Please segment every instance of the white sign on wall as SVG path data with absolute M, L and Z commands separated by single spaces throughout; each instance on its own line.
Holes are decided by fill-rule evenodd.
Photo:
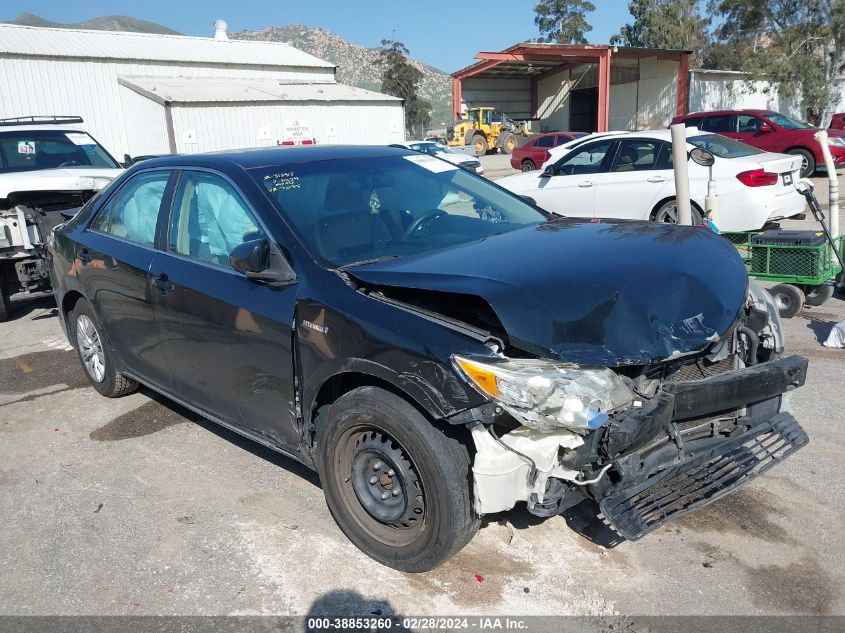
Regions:
M 285 140 L 289 140 L 300 141 L 307 138 L 313 138 L 308 120 L 303 119 L 285 120 L 284 137 Z

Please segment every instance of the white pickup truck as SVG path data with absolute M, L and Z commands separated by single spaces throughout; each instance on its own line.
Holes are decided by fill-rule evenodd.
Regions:
M 92 137 L 82 129 L 83 118 L 62 116 L 28 116 L 0 120 L 0 322 L 8 318 L 11 297 L 50 291 L 50 281 L 44 255 L 49 230 L 62 220 L 62 213 L 80 207 L 122 171 L 121 165 Z

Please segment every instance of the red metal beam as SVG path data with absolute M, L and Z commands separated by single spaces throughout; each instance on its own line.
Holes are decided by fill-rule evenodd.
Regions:
M 481 73 L 502 63 L 505 60 L 488 60 L 474 64 L 451 75 L 456 78 L 466 78 Z
M 452 77 L 452 93 L 453 91 L 452 100 L 452 114 L 453 118 L 460 118 L 461 109 L 462 91 L 461 79 L 457 77 Z
M 677 96 L 676 117 L 686 113 L 688 104 L 689 84 L 689 55 L 682 54 L 679 61 L 678 89 Z
M 610 69 L 611 53 L 610 49 L 605 49 L 599 60 L 598 95 L 598 103 L 597 132 L 604 132 L 609 130 L 609 107 L 610 85 Z

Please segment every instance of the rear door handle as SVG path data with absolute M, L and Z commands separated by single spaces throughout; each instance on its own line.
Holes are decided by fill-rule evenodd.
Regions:
M 92 260 L 89 250 L 86 248 L 82 248 L 78 253 L 78 258 L 83 265 L 87 265 Z
M 582 188 L 586 188 L 593 187 L 594 183 L 591 181 L 583 181 L 579 183 L 578 182 L 578 186 Z
M 175 288 L 175 284 L 169 280 L 167 274 L 162 274 L 153 278 L 151 282 L 152 285 L 160 289 L 161 295 L 165 295 L 171 291 Z
M 657 183 L 665 182 L 668 178 L 669 177 L 661 176 L 652 176 L 647 179 L 648 182 Z

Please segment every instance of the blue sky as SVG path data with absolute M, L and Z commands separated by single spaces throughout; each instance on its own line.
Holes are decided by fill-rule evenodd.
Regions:
M 377 46 L 382 38 L 394 36 L 406 44 L 414 57 L 450 72 L 470 64 L 478 50 L 499 50 L 519 41 L 538 36 L 533 21 L 533 0 L 488 0 L 480 2 L 430 0 L 426 2 L 392 1 L 320 0 L 316 2 L 281 0 L 148 0 L 129 2 L 121 0 L 3 0 L 0 4 L 0 20 L 11 19 L 26 11 L 56 22 L 75 22 L 94 17 L 123 14 L 159 23 L 189 35 L 209 36 L 213 19 L 222 18 L 235 30 L 299 23 L 332 31 L 351 42 L 370 47 Z M 606 43 L 630 17 L 626 0 L 594 0 L 597 9 L 589 18 L 594 29 L 587 36 L 592 43 Z

